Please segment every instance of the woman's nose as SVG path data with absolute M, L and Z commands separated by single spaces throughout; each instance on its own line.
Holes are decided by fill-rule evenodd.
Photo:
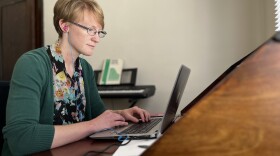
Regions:
M 97 43 L 99 43 L 100 39 L 100 36 L 99 38 L 98 33 L 96 34 L 92 36 L 91 35 L 91 40 Z

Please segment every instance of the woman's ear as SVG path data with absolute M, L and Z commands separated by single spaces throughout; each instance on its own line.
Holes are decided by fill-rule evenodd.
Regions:
M 69 26 L 68 26 L 66 21 L 65 23 L 63 19 L 60 19 L 59 22 L 60 28 L 62 31 L 63 32 L 68 32 L 69 30 Z

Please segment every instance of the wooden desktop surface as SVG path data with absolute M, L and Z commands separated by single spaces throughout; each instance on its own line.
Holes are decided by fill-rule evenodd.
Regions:
M 86 138 L 79 141 L 56 148 L 49 150 L 37 153 L 32 155 L 33 156 L 78 156 L 95 156 L 93 155 L 104 156 L 102 155 L 108 156 L 113 155 L 113 153 L 117 150 L 118 146 L 113 146 L 111 147 L 103 153 L 99 154 L 100 153 L 96 153 L 96 151 L 101 151 L 113 144 L 119 144 L 119 142 L 118 141 L 108 140 L 95 140 L 88 138 Z
M 259 48 L 221 81 L 188 111 L 183 116 L 179 121 L 175 124 L 152 146 L 144 152 L 143 156 L 158 155 L 174 155 L 203 156 L 219 156 L 240 155 L 253 156 L 257 155 L 272 156 L 280 154 L 280 43 L 270 40 Z

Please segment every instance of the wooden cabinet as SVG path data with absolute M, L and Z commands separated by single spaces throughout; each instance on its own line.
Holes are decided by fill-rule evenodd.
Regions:
M 12 74 L 13 68 L 18 58 L 24 53 L 32 49 L 43 46 L 43 0 L 0 0 L 0 80 L 10 80 Z

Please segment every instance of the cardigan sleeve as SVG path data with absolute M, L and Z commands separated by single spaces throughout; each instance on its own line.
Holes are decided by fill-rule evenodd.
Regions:
M 7 103 L 6 114 L 6 125 L 3 130 L 4 139 L 8 146 L 5 146 L 10 149 L 4 149 L 10 151 L 14 155 L 25 155 L 36 152 L 45 150 L 50 149 L 52 142 L 54 134 L 54 126 L 49 124 L 41 124 L 40 121 L 40 101 L 44 98 L 41 93 L 43 89 L 46 78 L 47 70 L 39 56 L 29 52 L 20 57 L 16 64 L 14 68 L 13 74 L 10 85 L 10 90 L 8 99 Z

